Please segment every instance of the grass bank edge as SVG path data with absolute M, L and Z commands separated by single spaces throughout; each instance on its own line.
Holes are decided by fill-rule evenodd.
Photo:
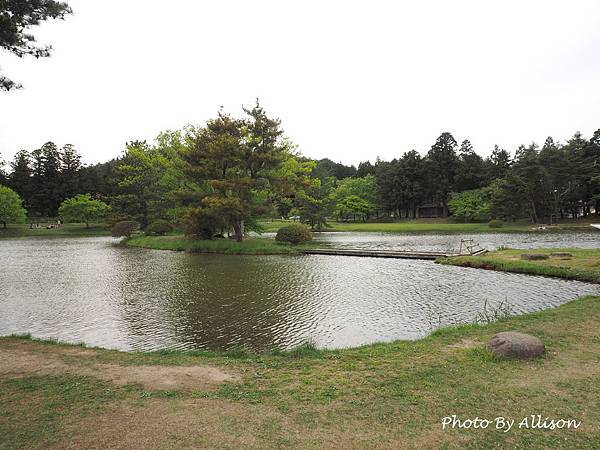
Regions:
M 373 232 L 426 234 L 435 233 L 450 234 L 471 233 L 475 234 L 492 233 L 527 233 L 538 234 L 574 232 L 598 232 L 587 222 L 566 222 L 544 230 L 537 229 L 535 225 L 528 222 L 505 223 L 502 228 L 492 228 L 486 223 L 459 223 L 446 220 L 426 220 L 422 219 L 397 222 L 329 222 L 329 227 L 321 231 L 328 232 Z M 279 228 L 293 222 L 276 220 L 271 222 L 263 221 L 261 225 L 265 232 L 276 232 Z
M 379 342 L 342 349 L 319 349 L 310 341 L 288 350 L 273 349 L 258 353 L 243 347 L 223 351 L 164 349 L 153 351 L 124 351 L 91 346 L 81 343 L 70 343 L 57 340 L 36 338 L 29 334 L 14 334 L 0 337 L 0 344 L 4 341 L 31 341 L 45 345 L 55 345 L 67 347 L 79 347 L 97 351 L 110 360 L 116 359 L 124 365 L 141 365 L 145 364 L 168 365 L 181 365 L 197 363 L 199 358 L 226 365 L 233 361 L 245 363 L 263 363 L 268 360 L 290 360 L 307 358 L 334 359 L 345 357 L 369 358 L 392 353 L 403 353 L 412 354 L 416 351 L 427 351 L 438 345 L 446 345 L 463 340 L 476 338 L 483 342 L 498 332 L 514 330 L 536 334 L 541 325 L 548 322 L 557 323 L 563 321 L 568 322 L 580 318 L 589 318 L 590 314 L 600 315 L 600 295 L 589 295 L 574 299 L 562 305 L 535 312 L 507 317 L 494 322 L 485 324 L 475 323 L 456 324 L 436 329 L 426 336 L 415 340 L 397 340 L 389 342 Z
M 314 243 L 299 245 L 294 245 L 278 242 L 272 239 L 262 238 L 247 238 L 240 243 L 230 239 L 202 240 L 192 239 L 179 235 L 172 236 L 135 236 L 123 239 L 120 243 L 125 246 L 159 250 L 183 251 L 193 253 L 207 253 L 241 255 L 302 255 L 304 250 L 320 246 Z
M 548 248 L 546 249 L 510 249 L 498 250 L 477 256 L 463 256 L 437 259 L 436 263 L 465 267 L 542 276 L 594 283 L 600 283 L 600 249 L 558 248 Z M 574 254 L 572 259 L 557 258 L 537 261 L 514 259 L 524 253 L 532 253 L 549 254 L 555 252 L 566 252 Z M 583 261 L 586 263 L 583 267 L 579 264 Z
M 7 229 L 0 228 L 0 239 L 5 238 L 19 238 L 42 237 L 97 237 L 110 236 L 111 232 L 108 226 L 104 224 L 92 224 L 88 227 L 84 224 L 66 224 L 62 225 L 58 228 L 47 228 L 45 225 L 40 228 L 29 228 L 29 225 L 9 225 Z

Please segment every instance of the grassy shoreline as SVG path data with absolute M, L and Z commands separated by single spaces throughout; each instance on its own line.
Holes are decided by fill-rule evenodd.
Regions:
M 597 337 L 597 325 L 600 320 L 600 297 L 582 297 L 556 308 L 510 318 L 487 325 L 467 325 L 441 329 L 418 341 L 398 341 L 342 350 L 306 350 L 265 354 L 173 351 L 131 353 L 74 346 L 12 337 L 0 338 L 0 439 L 1 448 L 44 447 L 108 447 L 315 448 L 331 447 L 440 448 L 595 448 L 600 438 L 600 383 L 600 342 Z M 506 433 L 493 427 L 483 430 L 441 429 L 441 418 L 453 414 L 463 419 L 505 417 L 519 421 L 533 413 L 554 419 L 576 419 L 582 422 L 578 430 L 538 430 L 514 428 Z M 491 357 L 484 349 L 485 343 L 496 331 L 516 330 L 540 336 L 547 346 L 547 356 L 536 361 L 520 361 Z M 147 385 L 154 380 L 135 376 L 170 374 L 189 371 L 191 367 L 209 367 L 233 375 L 232 379 L 195 388 L 188 385 L 159 389 Z
M 572 280 L 596 283 L 600 283 L 600 249 L 555 248 L 557 249 L 509 249 L 493 251 L 479 256 L 464 256 L 439 259 L 438 263 L 467 267 L 544 276 L 555 277 Z M 540 260 L 521 260 L 520 255 L 524 253 L 534 253 L 548 255 L 550 259 Z M 558 257 L 550 256 L 553 252 L 566 252 L 571 253 L 573 257 Z
M 445 233 L 449 234 L 470 233 L 541 233 L 564 232 L 593 232 L 598 231 L 589 226 L 589 221 L 584 222 L 580 221 L 566 222 L 550 227 L 545 230 L 537 230 L 532 224 L 525 222 L 507 223 L 501 228 L 490 228 L 488 223 L 456 223 L 449 220 L 435 219 L 421 219 L 398 222 L 378 223 L 329 222 L 330 227 L 324 231 L 331 232 L 379 232 L 402 233 Z M 289 221 L 276 220 L 271 222 L 261 222 L 261 225 L 266 232 L 275 232 L 280 228 L 290 223 Z
M 88 227 L 84 224 L 64 224 L 59 228 L 46 228 L 47 223 L 40 221 L 41 228 L 29 228 L 29 225 L 9 225 L 7 229 L 0 228 L 0 239 L 5 238 L 47 237 L 86 237 L 109 236 L 112 234 L 105 224 L 92 224 Z
M 124 246 L 161 250 L 184 251 L 194 253 L 211 253 L 245 255 L 301 255 L 304 249 L 314 248 L 317 244 L 293 245 L 277 242 L 272 239 L 260 238 L 247 238 L 240 242 L 229 239 L 203 240 L 189 239 L 179 235 L 172 236 L 135 236 L 121 241 Z
M 490 228 L 487 223 L 456 223 L 448 219 L 420 219 L 386 223 L 370 223 L 330 222 L 331 227 L 326 229 L 327 232 L 379 232 L 423 234 L 432 233 L 454 234 L 467 233 L 541 233 L 564 232 L 599 232 L 588 225 L 591 221 L 573 221 L 561 223 L 542 231 L 536 229 L 532 224 L 524 222 L 507 223 L 501 228 Z M 44 228 L 31 229 L 25 224 L 20 225 L 10 224 L 6 230 L 0 227 L 0 238 L 33 237 L 77 237 L 110 236 L 110 230 L 105 224 L 91 224 L 89 228 L 82 224 L 65 224 L 59 228 L 53 229 L 45 228 L 46 222 L 41 222 Z M 273 220 L 275 221 L 262 221 L 261 226 L 265 232 L 276 232 L 280 227 L 293 223 L 289 221 Z

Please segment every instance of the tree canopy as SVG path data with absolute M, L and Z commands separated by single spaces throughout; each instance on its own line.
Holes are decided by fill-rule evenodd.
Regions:
M 19 57 L 30 56 L 37 58 L 49 57 L 53 48 L 49 45 L 37 45 L 35 37 L 28 32 L 29 28 L 51 19 L 64 19 L 66 15 L 71 14 L 72 10 L 67 3 L 50 0 L 3 0 L 0 4 L 0 47 Z M 0 74 L 0 90 L 19 89 L 21 85 Z
M 74 197 L 64 200 L 59 209 L 59 215 L 67 222 L 85 223 L 87 228 L 89 227 L 89 223 L 94 221 L 97 222 L 104 218 L 108 212 L 109 206 L 105 203 L 99 200 L 92 199 L 90 194 L 79 194 Z
M 0 185 L 0 222 L 2 222 L 5 229 L 8 223 L 25 223 L 26 211 L 22 205 L 22 201 L 18 194 L 8 187 Z
M 562 218 L 600 215 L 600 129 L 587 139 L 578 132 L 563 144 L 548 137 L 541 147 L 534 143 L 522 145 L 512 153 L 496 146 L 486 158 L 481 157 L 468 139 L 459 144 L 450 133 L 442 133 L 428 152 L 408 151 L 389 161 L 361 162 L 358 169 L 326 159 L 314 160 L 301 156 L 290 139 L 285 136 L 280 120 L 271 118 L 259 103 L 250 108 L 244 108 L 240 118 L 221 111 L 205 124 L 162 133 L 152 142 L 134 140 L 126 144 L 124 152 L 114 160 L 85 167 L 76 149 L 67 143 L 61 147 L 50 141 L 31 151 L 21 150 L 13 158 L 6 173 L 0 173 L 0 179 L 23 199 L 23 205 L 32 217 L 54 217 L 64 200 L 88 193 L 91 199 L 103 201 L 111 207 L 107 222 L 133 221 L 145 228 L 153 222 L 162 220 L 183 225 L 188 234 L 208 238 L 231 233 L 241 240 L 247 230 L 260 231 L 260 219 L 269 217 L 295 218 L 319 230 L 326 228 L 328 219 L 355 220 L 396 220 L 449 214 L 459 221 L 476 221 L 492 219 L 513 220 L 527 218 L 532 222 L 547 222 Z
M 289 141 L 284 139 L 280 121 L 269 117 L 258 102 L 252 109 L 244 108 L 245 118 L 235 118 L 220 110 L 216 118 L 207 122 L 206 126 L 198 129 L 192 139 L 192 145 L 183 152 L 184 172 L 198 183 L 205 185 L 205 191 L 200 200 L 189 212 L 186 221 L 198 224 L 196 228 L 204 233 L 215 232 L 220 228 L 232 227 L 237 241 L 241 241 L 246 228 L 251 229 L 257 227 L 256 218 L 268 210 L 268 205 L 272 193 L 284 195 L 292 192 L 290 184 L 304 169 L 300 164 L 288 165 L 286 172 L 285 164 L 293 157 Z M 291 177 L 294 166 L 298 170 Z M 282 183 L 283 177 L 288 182 Z

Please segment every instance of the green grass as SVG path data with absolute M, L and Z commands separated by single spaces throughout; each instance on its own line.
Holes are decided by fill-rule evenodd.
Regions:
M 600 249 L 586 249 L 565 248 L 561 249 L 529 249 L 525 250 L 515 249 L 508 249 L 489 252 L 480 256 L 464 256 L 440 259 L 438 263 L 446 264 L 510 272 L 522 273 L 562 278 L 596 283 L 600 283 Z M 521 260 L 520 255 L 524 253 L 537 253 L 549 255 L 553 252 L 568 252 L 574 256 L 565 258 L 552 256 L 545 260 Z
M 84 224 L 65 224 L 58 228 L 49 229 L 45 228 L 47 222 L 40 222 L 40 226 L 44 228 L 30 229 L 29 225 L 23 224 L 17 225 L 9 224 L 6 230 L 0 227 L 0 238 L 29 237 L 81 237 L 104 236 L 110 236 L 110 230 L 103 224 L 92 224 L 88 227 Z
M 537 230 L 532 224 L 525 222 L 505 223 L 502 228 L 490 228 L 487 223 L 457 223 L 449 219 L 420 219 L 416 220 L 406 220 L 398 222 L 373 223 L 351 222 L 329 222 L 330 227 L 325 231 L 370 232 L 419 233 L 517 233 L 545 233 L 557 231 L 561 232 L 568 231 L 586 231 L 592 232 L 596 231 L 589 226 L 589 221 L 574 221 L 562 223 L 543 231 Z M 273 232 L 292 222 L 276 220 L 269 222 L 265 221 L 260 223 L 265 231 Z
M 134 445 L 138 447 L 281 448 L 365 447 L 414 448 L 596 448 L 600 438 L 600 365 L 600 340 L 596 329 L 600 320 L 600 297 L 584 297 L 556 308 L 502 320 L 488 325 L 465 325 L 441 329 L 420 340 L 383 343 L 342 350 L 319 350 L 308 344 L 296 351 L 255 354 L 247 352 L 230 354 L 176 351 L 129 353 L 98 349 L 84 351 L 53 342 L 49 345 L 25 338 L 0 337 L 0 350 L 12 351 L 27 358 L 54 356 L 70 366 L 67 374 L 5 373 L 0 378 L 0 448 L 59 447 L 109 447 Z M 96 366 L 107 366 L 166 365 L 172 367 L 205 364 L 239 374 L 239 379 L 215 387 L 190 391 L 177 390 L 154 391 L 139 385 L 120 386 L 77 375 L 78 368 Z M 580 430 L 537 430 L 515 429 L 507 433 L 495 430 L 441 430 L 441 417 L 453 414 L 463 418 L 493 418 L 502 416 L 518 420 L 532 414 L 583 421 Z M 540 336 L 547 348 L 547 355 L 539 360 L 523 361 L 492 357 L 484 348 L 485 343 L 496 331 L 516 330 Z
M 303 250 L 316 246 L 312 244 L 298 245 L 293 245 L 277 242 L 272 239 L 262 238 L 246 238 L 241 243 L 230 239 L 200 240 L 188 238 L 180 236 L 136 236 L 124 240 L 123 244 L 127 246 L 161 250 L 185 251 L 195 253 L 245 254 L 252 255 L 270 255 L 275 254 L 296 255 L 301 254 Z

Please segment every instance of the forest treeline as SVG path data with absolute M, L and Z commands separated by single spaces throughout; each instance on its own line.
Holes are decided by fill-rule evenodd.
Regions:
M 541 147 L 534 143 L 509 152 L 496 146 L 489 157 L 481 158 L 468 140 L 458 143 L 450 133 L 443 132 L 425 154 L 412 150 L 390 161 L 362 162 L 356 167 L 334 162 L 328 159 L 312 160 L 298 154 L 292 142 L 284 137 L 280 121 L 269 117 L 258 103 L 239 119 L 222 112 L 205 124 L 161 133 L 154 142 L 134 141 L 128 143 L 122 155 L 105 163 L 83 166 L 79 152 L 71 145 L 58 146 L 51 141 L 32 151 L 20 150 L 0 174 L 0 182 L 20 195 L 29 218 L 56 217 L 62 202 L 79 194 L 89 194 L 88 199 L 99 200 L 109 205 L 107 221 L 134 220 L 144 227 L 157 218 L 184 224 L 192 234 L 208 237 L 219 230 L 230 229 L 240 238 L 246 229 L 257 228 L 259 218 L 296 216 L 314 228 L 324 227 L 328 218 L 343 220 L 376 220 L 453 215 L 460 221 L 513 220 L 527 217 L 533 222 L 547 222 L 557 218 L 600 215 L 600 129 L 587 139 L 578 132 L 563 145 L 548 137 Z

